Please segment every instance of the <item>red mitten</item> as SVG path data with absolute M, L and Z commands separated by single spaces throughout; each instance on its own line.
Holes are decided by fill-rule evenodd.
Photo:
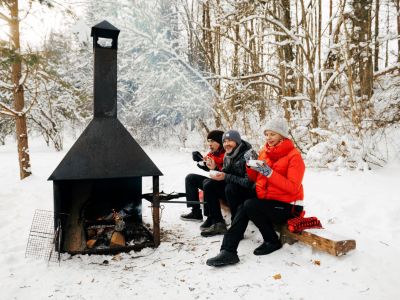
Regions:
M 323 228 L 320 221 L 315 217 L 310 217 L 304 218 L 303 216 L 299 216 L 299 217 L 294 218 L 287 221 L 288 225 L 288 229 L 290 232 L 299 233 L 303 231 L 304 229 L 317 228 Z

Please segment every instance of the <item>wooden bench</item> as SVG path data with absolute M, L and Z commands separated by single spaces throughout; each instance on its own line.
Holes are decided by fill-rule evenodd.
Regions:
M 346 238 L 330 232 L 325 229 L 307 229 L 300 233 L 293 233 L 288 230 L 287 225 L 283 225 L 275 228 L 280 234 L 280 240 L 282 244 L 289 243 L 287 244 L 291 245 L 299 241 L 310 246 L 315 249 L 325 252 L 335 256 L 341 256 L 346 254 L 350 251 L 356 249 L 356 240 Z M 222 211 L 226 213 L 230 212 L 229 208 L 227 204 L 223 199 L 219 199 Z
M 300 233 L 293 233 L 289 231 L 286 225 L 284 225 L 276 229 L 280 232 L 280 239 L 282 244 L 287 243 L 291 245 L 299 241 L 308 245 L 318 250 L 323 251 L 335 256 L 341 256 L 356 248 L 356 241 L 352 239 L 348 239 L 332 233 L 325 229 L 307 229 Z

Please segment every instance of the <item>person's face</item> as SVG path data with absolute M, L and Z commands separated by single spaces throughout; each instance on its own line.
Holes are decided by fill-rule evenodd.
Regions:
M 283 141 L 283 137 L 279 134 L 275 132 L 268 130 L 265 131 L 266 142 L 267 142 L 269 146 L 274 146 L 278 144 L 282 139 Z
M 238 144 L 234 141 L 229 139 L 225 139 L 223 142 L 223 146 L 225 150 L 228 154 L 232 152 L 233 150 L 237 145 Z
M 219 143 L 211 139 L 209 139 L 207 140 L 210 151 L 213 152 L 217 151 L 219 149 L 220 145 Z

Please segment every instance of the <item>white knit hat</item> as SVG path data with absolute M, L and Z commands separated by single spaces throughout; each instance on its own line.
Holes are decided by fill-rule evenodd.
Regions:
M 281 118 L 279 119 L 272 119 L 268 121 L 265 127 L 264 134 L 267 130 L 275 132 L 286 138 L 288 138 L 289 134 L 289 131 L 287 123 L 285 119 Z

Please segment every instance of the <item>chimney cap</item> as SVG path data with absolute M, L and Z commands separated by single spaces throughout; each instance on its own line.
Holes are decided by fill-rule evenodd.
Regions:
M 95 36 L 107 38 L 117 38 L 120 32 L 120 30 L 108 22 L 108 21 L 105 20 L 95 25 L 91 28 L 91 36 L 93 37 Z
M 104 20 L 91 28 L 91 35 L 93 38 L 93 47 L 96 48 L 106 48 L 117 49 L 118 47 L 118 36 L 120 32 L 120 30 L 105 20 Z M 111 39 L 112 41 L 111 47 L 108 47 L 102 46 L 98 43 L 99 39 L 100 38 Z

